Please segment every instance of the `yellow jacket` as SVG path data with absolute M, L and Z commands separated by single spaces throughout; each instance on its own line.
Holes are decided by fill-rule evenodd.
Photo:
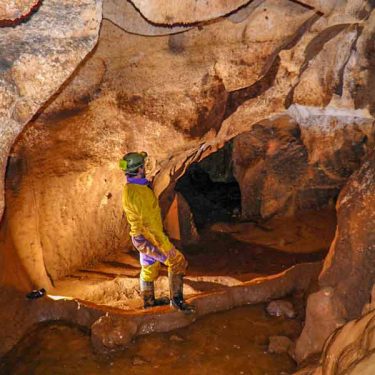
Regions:
M 130 227 L 130 235 L 133 236 L 142 235 L 154 245 L 165 252 L 168 252 L 173 246 L 169 239 L 165 234 L 163 230 L 163 226 L 161 217 L 161 213 L 157 198 L 152 190 L 148 186 L 130 183 L 124 185 L 122 200 L 122 204 Z

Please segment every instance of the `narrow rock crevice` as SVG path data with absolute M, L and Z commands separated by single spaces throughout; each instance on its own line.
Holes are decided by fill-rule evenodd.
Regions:
M 358 25 L 354 25 L 353 27 L 354 27 L 357 33 L 356 37 L 354 39 L 350 48 L 350 53 L 348 53 L 348 56 L 346 60 L 339 71 L 338 72 L 339 79 L 337 85 L 333 88 L 333 92 L 341 97 L 343 93 L 344 85 L 344 80 L 345 70 L 348 64 L 353 53 L 356 49 L 357 42 L 364 28 Z
M 224 120 L 226 119 L 236 111 L 238 107 L 247 101 L 263 94 L 269 89 L 274 86 L 275 79 L 278 73 L 280 65 L 280 59 L 279 54 L 282 50 L 291 49 L 297 44 L 302 37 L 321 16 L 321 13 L 316 13 L 302 24 L 302 25 L 293 36 L 284 42 L 282 46 L 280 46 L 274 54 L 274 58 L 271 58 L 269 65 L 264 68 L 265 72 L 262 78 L 250 86 L 242 89 L 230 92 L 228 96 L 227 108 L 225 109 Z
M 272 87 L 278 71 L 280 64 L 280 58 L 277 56 L 266 74 L 259 80 L 252 85 L 248 87 L 238 90 L 229 93 L 226 107 L 223 120 L 224 120 L 231 116 L 237 109 L 240 106 L 245 102 L 262 94 Z

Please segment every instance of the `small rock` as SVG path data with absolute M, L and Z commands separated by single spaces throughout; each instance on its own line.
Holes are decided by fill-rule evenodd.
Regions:
M 293 342 L 287 337 L 285 336 L 271 336 L 269 339 L 268 353 L 275 353 L 279 354 L 288 352 L 291 346 L 293 346 Z
M 110 316 L 103 316 L 96 320 L 91 327 L 91 341 L 95 350 L 99 352 L 105 353 L 122 348 L 127 347 L 136 333 L 137 329 L 137 324 L 130 320 L 118 318 L 114 318 Z
M 132 363 L 134 366 L 138 366 L 142 365 L 147 364 L 147 361 L 140 357 L 137 356 L 133 358 Z
M 186 341 L 183 338 L 177 335 L 174 335 L 170 336 L 169 340 L 175 342 L 181 342 Z
M 281 300 L 276 300 L 269 303 L 266 309 L 269 315 L 274 316 L 281 316 L 289 318 L 294 318 L 296 315 L 294 308 L 292 303 L 287 301 Z

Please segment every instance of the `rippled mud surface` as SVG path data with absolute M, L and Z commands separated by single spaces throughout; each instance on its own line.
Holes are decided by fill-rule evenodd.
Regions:
M 6 357 L 0 366 L 0 374 L 49 374 L 53 375 L 64 374 L 179 374 L 203 375 L 208 374 L 247 374 L 256 375 L 291 374 L 295 369 L 295 364 L 287 354 L 268 354 L 267 349 L 269 337 L 273 335 L 284 335 L 293 339 L 297 337 L 300 331 L 300 321 L 267 316 L 264 304 L 239 308 L 226 312 L 204 317 L 191 326 L 164 334 L 154 334 L 137 338 L 128 349 L 122 352 L 106 356 L 94 354 L 91 346 L 89 334 L 75 327 L 54 323 L 39 326 L 19 343 Z

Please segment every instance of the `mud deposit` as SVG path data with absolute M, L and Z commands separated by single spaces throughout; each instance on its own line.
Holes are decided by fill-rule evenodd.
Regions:
M 267 316 L 264 304 L 239 308 L 226 312 L 208 316 L 201 319 L 194 325 L 165 334 L 154 334 L 136 339 L 127 350 L 113 355 L 99 356 L 92 351 L 89 334 L 75 327 L 55 323 L 39 326 L 19 343 L 4 359 L 0 367 L 0 374 L 51 374 L 55 375 L 62 374 L 172 374 L 248 374 L 255 375 L 291 373 L 295 370 L 295 362 L 286 354 L 268 354 L 267 349 L 270 335 L 284 335 L 293 339 L 297 337 L 300 331 L 300 321 Z

